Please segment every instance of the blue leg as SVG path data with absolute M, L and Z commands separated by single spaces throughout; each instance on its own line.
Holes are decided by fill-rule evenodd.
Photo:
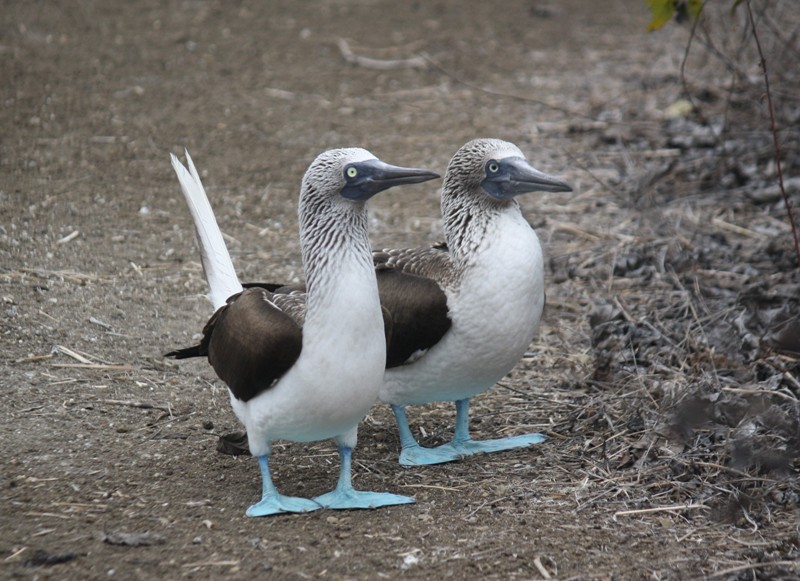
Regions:
M 353 489 L 351 479 L 351 464 L 352 448 L 340 446 L 340 453 L 341 465 L 339 481 L 335 490 L 314 499 L 321 506 L 332 509 L 367 509 L 393 505 L 414 503 L 414 498 L 388 493 L 357 491 Z
M 454 437 L 450 443 L 433 448 L 425 448 L 419 445 L 411 433 L 404 409 L 398 406 L 392 406 L 397 421 L 402 447 L 400 461 L 401 465 L 428 465 L 454 461 L 470 455 L 481 453 L 489 453 L 523 447 L 543 442 L 546 438 L 544 435 L 536 433 L 483 441 L 473 441 L 469 434 L 469 399 L 456 400 L 456 421 Z
M 464 456 L 480 453 L 489 453 L 529 446 L 543 442 L 547 438 L 542 434 L 536 433 L 526 434 L 497 439 L 480 441 L 472 440 L 469 434 L 469 399 L 455 401 L 457 411 L 455 433 L 451 445 Z
M 260 501 L 247 509 L 246 516 L 255 517 L 287 513 L 309 512 L 321 508 L 319 504 L 309 499 L 284 496 L 278 492 L 272 481 L 269 466 L 269 455 L 259 456 L 259 462 L 262 478 L 262 497 Z
M 421 447 L 411 432 L 404 407 L 391 405 L 395 416 L 402 448 L 399 461 L 401 465 L 409 466 L 438 464 L 458 460 L 462 455 L 450 445 L 446 445 L 434 448 Z

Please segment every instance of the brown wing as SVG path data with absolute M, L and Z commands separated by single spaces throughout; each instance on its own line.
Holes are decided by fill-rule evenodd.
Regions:
M 400 249 L 390 249 L 373 252 L 373 260 L 376 268 L 381 304 L 391 315 L 392 324 L 387 353 L 387 369 L 411 363 L 440 341 L 451 326 L 444 285 L 455 276 L 451 261 L 445 245 L 426 248 Z
M 261 288 L 266 289 L 269 293 L 270 300 L 282 311 L 294 319 L 296 323 L 302 327 L 304 323 L 306 308 L 306 289 L 305 284 L 285 285 L 281 284 L 256 282 L 254 283 L 243 283 L 242 285 L 245 289 L 250 288 Z
M 376 271 L 381 304 L 385 311 L 389 312 L 391 323 L 387 340 L 387 369 L 413 362 L 439 341 L 452 325 L 448 315 L 447 298 L 441 288 L 433 280 L 389 268 L 380 268 Z
M 217 310 L 205 326 L 203 339 L 198 346 L 172 352 L 166 355 L 180 358 L 208 355 L 209 361 L 217 374 L 228 386 L 237 399 L 247 401 L 273 386 L 292 366 L 299 356 L 302 349 L 302 328 L 293 317 L 284 312 L 270 300 L 273 295 L 264 288 L 249 288 L 229 299 L 228 304 Z
M 451 325 L 446 295 L 441 287 L 456 276 L 446 245 L 440 244 L 428 248 L 390 249 L 373 252 L 381 304 L 383 309 L 387 348 L 386 368 L 397 367 L 414 361 L 441 340 Z M 305 285 L 285 286 L 268 283 L 246 283 L 244 287 L 268 289 L 272 293 L 271 298 L 280 309 L 302 325 L 305 309 Z

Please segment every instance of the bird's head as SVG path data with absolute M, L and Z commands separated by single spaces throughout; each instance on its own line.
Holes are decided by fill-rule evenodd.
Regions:
M 395 166 L 381 161 L 368 151 L 361 148 L 343 148 L 329 150 L 319 155 L 310 166 L 303 179 L 302 196 L 328 197 L 330 199 L 340 198 L 354 202 L 364 202 L 380 192 L 399 185 L 420 183 L 440 177 L 437 173 L 424 169 Z
M 462 191 L 478 192 L 500 201 L 509 200 L 520 194 L 539 191 L 546 192 L 567 192 L 573 190 L 568 184 L 560 179 L 542 172 L 531 166 L 519 148 L 514 144 L 497 139 L 477 139 L 469 142 L 460 148 L 452 158 L 445 177 L 445 188 L 457 187 Z

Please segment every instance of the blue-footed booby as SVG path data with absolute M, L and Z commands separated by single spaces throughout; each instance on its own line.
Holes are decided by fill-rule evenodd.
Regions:
M 497 139 L 476 139 L 462 146 L 448 165 L 440 199 L 446 243 L 422 248 L 381 250 L 373 253 L 381 304 L 388 314 L 386 368 L 379 399 L 390 405 L 396 418 L 402 447 L 400 463 L 408 466 L 448 462 L 476 453 L 506 450 L 542 442 L 545 436 L 537 433 L 484 441 L 472 440 L 469 433 L 469 399 L 493 386 L 514 367 L 531 343 L 538 326 L 545 303 L 543 254 L 537 235 L 522 214 L 516 196 L 531 192 L 565 192 L 573 189 L 563 181 L 533 168 L 516 145 Z M 404 407 L 438 401 L 456 402 L 456 425 L 452 441 L 436 448 L 420 447 L 409 427 Z M 252 283 L 245 286 L 270 288 L 278 294 L 302 295 L 305 287 Z
M 355 491 L 351 483 L 351 455 L 357 439 L 357 427 L 375 401 L 383 380 L 386 352 L 384 324 L 368 237 L 366 200 L 392 186 L 422 182 L 439 177 L 435 172 L 386 164 L 362 148 L 324 151 L 312 163 L 302 179 L 298 214 L 302 257 L 308 292 L 275 294 L 264 288 L 242 288 L 196 169 L 187 151 L 188 171 L 173 154 L 172 163 L 193 216 L 214 314 L 204 328 L 201 344 L 167 354 L 178 359 L 206 355 L 218 376 L 228 385 L 232 409 L 247 431 L 250 452 L 258 458 L 262 477 L 262 499 L 247 509 L 247 516 L 262 516 L 287 512 L 308 512 L 322 507 L 338 509 L 369 508 L 414 502 L 412 498 L 386 493 Z M 272 441 L 279 439 L 302 442 L 329 438 L 337 440 L 341 461 L 340 477 L 336 489 L 313 500 L 282 495 L 272 482 L 269 465 Z
M 496 139 L 474 139 L 459 149 L 449 163 L 442 188 L 441 207 L 446 244 L 431 247 L 399 250 L 389 249 L 374 253 L 382 306 L 392 314 L 391 336 L 380 400 L 390 405 L 396 418 L 402 447 L 400 462 L 405 465 L 437 464 L 481 452 L 493 452 L 540 443 L 545 437 L 535 433 L 484 441 L 471 440 L 469 429 L 469 399 L 489 389 L 515 366 L 531 343 L 539 324 L 545 302 L 543 254 L 537 235 L 522 214 L 516 196 L 530 192 L 571 192 L 571 186 L 532 167 L 516 145 Z M 404 406 L 451 400 L 456 403 L 456 423 L 453 441 L 435 448 L 420 447 L 410 429 Z M 401 278 L 403 290 L 397 292 Z

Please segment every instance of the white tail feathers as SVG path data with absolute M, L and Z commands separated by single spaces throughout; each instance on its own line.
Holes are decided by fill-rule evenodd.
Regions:
M 210 289 L 209 298 L 215 310 L 224 305 L 229 297 L 243 290 L 235 271 L 233 264 L 197 171 L 187 150 L 185 151 L 189 171 L 182 164 L 175 155 L 171 154 L 172 166 L 176 173 L 194 221 L 205 276 Z

